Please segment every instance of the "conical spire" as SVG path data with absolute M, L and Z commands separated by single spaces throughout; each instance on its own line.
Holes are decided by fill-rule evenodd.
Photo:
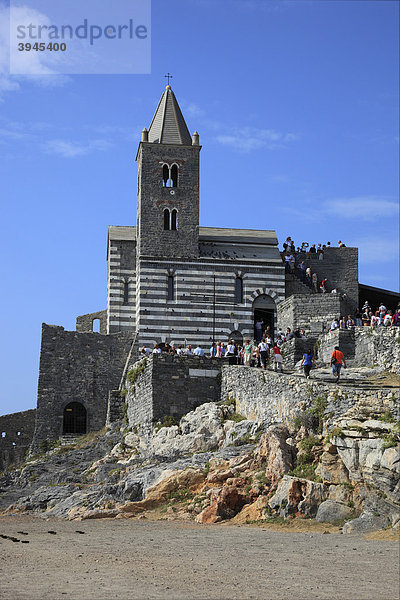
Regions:
M 148 131 L 148 141 L 153 143 L 172 144 L 192 145 L 192 140 L 188 129 L 175 96 L 170 86 L 168 84 L 161 98 Z

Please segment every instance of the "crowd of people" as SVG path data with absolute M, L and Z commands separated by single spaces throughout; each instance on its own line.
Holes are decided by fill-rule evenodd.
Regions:
M 189 344 L 180 344 L 176 346 L 168 342 L 162 343 L 156 343 L 152 349 L 144 345 L 140 350 L 141 357 L 146 357 L 152 354 L 157 354 L 166 353 L 170 355 L 195 356 L 206 356 L 213 358 L 226 359 L 230 365 L 239 365 L 259 367 L 265 369 L 268 364 L 272 365 L 276 371 L 282 371 L 282 365 L 283 361 L 282 356 L 281 349 L 284 343 L 294 338 L 306 338 L 305 330 L 296 329 L 293 332 L 289 326 L 286 331 L 278 330 L 274 340 L 269 326 L 265 328 L 256 329 L 256 332 L 260 331 L 261 335 L 254 340 L 246 338 L 243 343 L 239 343 L 233 339 L 229 339 L 227 343 L 221 341 L 213 342 L 206 352 L 199 344 L 194 348 Z
M 310 245 L 308 242 L 302 242 L 301 246 L 296 247 L 294 242 L 290 236 L 288 236 L 283 244 L 283 251 L 293 253 L 302 253 L 323 255 L 325 250 L 332 247 L 330 242 L 327 242 L 327 244 L 315 243 Z M 338 247 L 345 247 L 345 245 L 340 239 L 338 242 Z
M 349 329 L 356 326 L 366 326 L 375 328 L 380 326 L 387 327 L 400 326 L 400 306 L 398 306 L 396 310 L 388 310 L 382 301 L 379 306 L 374 309 L 372 309 L 367 300 L 361 309 L 356 309 L 354 317 L 352 315 L 342 316 L 333 319 L 329 331 L 333 331 L 337 329 Z
M 283 259 L 286 273 L 291 273 L 297 276 L 303 284 L 307 285 L 314 293 L 328 293 L 328 278 L 320 278 L 317 272 L 312 272 L 311 267 L 306 265 L 305 261 L 301 253 L 312 254 L 318 255 L 319 259 L 323 259 L 324 251 L 332 246 L 328 241 L 326 245 L 318 244 L 313 244 L 310 246 L 307 242 L 303 242 L 301 246 L 296 248 L 292 239 L 289 236 L 283 244 Z M 339 290 L 335 287 L 331 291 L 332 294 L 339 294 Z M 345 244 L 339 240 L 338 247 L 345 247 Z M 342 294 L 342 298 L 346 300 L 346 294 Z

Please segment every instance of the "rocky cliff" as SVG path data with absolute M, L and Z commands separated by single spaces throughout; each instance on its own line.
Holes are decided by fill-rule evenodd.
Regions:
M 70 445 L 56 445 L 43 454 L 29 457 L 23 465 L 5 472 L 0 479 L 0 508 L 4 513 L 31 512 L 71 519 L 106 518 L 138 518 L 151 514 L 161 518 L 186 518 L 209 524 L 232 518 L 236 522 L 300 518 L 314 518 L 318 521 L 343 525 L 343 532 L 359 531 L 389 527 L 399 528 L 400 510 L 400 428 L 399 423 L 398 376 L 379 374 L 371 378 L 371 371 L 358 371 L 352 402 L 336 393 L 339 410 L 332 410 L 335 398 L 311 391 L 306 402 L 298 396 L 281 420 L 277 412 L 275 419 L 241 415 L 239 409 L 245 402 L 227 394 L 222 402 L 204 404 L 185 415 L 176 424 L 171 418 L 153 424 L 151 430 L 129 425 L 127 420 L 114 423 L 109 428 L 73 441 Z M 371 381 L 377 388 L 376 393 L 362 394 L 363 386 L 371 391 Z M 291 374 L 291 378 L 297 378 L 299 387 L 304 384 L 299 375 Z M 261 374 L 254 369 L 239 369 L 254 373 Z M 334 385 L 320 381 L 322 386 Z

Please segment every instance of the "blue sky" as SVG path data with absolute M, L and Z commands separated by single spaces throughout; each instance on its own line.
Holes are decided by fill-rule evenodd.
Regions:
M 297 242 L 336 243 L 338 239 L 360 248 L 360 282 L 375 286 L 398 290 L 398 71 L 398 2 L 376 1 L 172 0 L 152 0 L 152 71 L 150 75 L 89 75 L 16 77 L 9 74 L 6 42 L 7 16 L 5 5 L 0 5 L 0 166 L 1 232 L 3 245 L 1 311 L 2 324 L 0 414 L 35 407 L 42 321 L 74 329 L 76 316 L 106 307 L 106 226 L 134 224 L 136 204 L 136 151 L 141 129 L 149 124 L 165 84 L 164 73 L 173 73 L 172 85 L 191 132 L 199 130 L 201 145 L 201 225 L 212 226 L 276 229 L 281 243 L 288 234 Z

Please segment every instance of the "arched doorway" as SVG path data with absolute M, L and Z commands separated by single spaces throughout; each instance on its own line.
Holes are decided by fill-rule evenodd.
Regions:
M 76 402 L 71 402 L 66 406 L 64 410 L 63 421 L 63 434 L 86 434 L 86 429 L 87 413 L 85 408 L 82 403 Z
M 257 320 L 262 320 L 264 324 L 264 330 L 269 326 L 270 328 L 272 339 L 274 335 L 275 316 L 276 308 L 275 302 L 272 297 L 266 294 L 262 294 L 255 298 L 253 305 L 253 314 L 254 336 L 256 340 L 256 329 L 255 324 Z

